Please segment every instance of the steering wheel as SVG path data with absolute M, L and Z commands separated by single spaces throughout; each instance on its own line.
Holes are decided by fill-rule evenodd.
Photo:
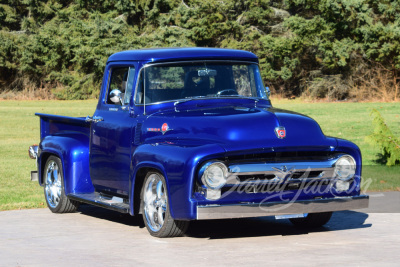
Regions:
M 239 95 L 237 91 L 233 89 L 225 89 L 220 91 L 215 95 L 220 96 L 235 95 Z

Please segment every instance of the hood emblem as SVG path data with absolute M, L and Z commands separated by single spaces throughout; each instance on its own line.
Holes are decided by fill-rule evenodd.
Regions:
M 281 126 L 275 128 L 275 132 L 276 136 L 280 139 L 284 139 L 286 136 L 286 132 L 285 127 Z
M 271 168 L 278 172 L 275 174 L 276 178 L 274 178 L 280 181 L 280 182 L 284 182 L 291 178 L 294 172 L 295 172 L 295 168 L 293 167 L 289 169 L 288 170 L 287 166 L 282 166 L 282 168 L 273 167 Z
M 161 128 L 147 128 L 147 131 L 152 132 L 160 132 L 164 135 L 167 132 L 173 129 L 170 129 L 167 123 L 164 123 Z

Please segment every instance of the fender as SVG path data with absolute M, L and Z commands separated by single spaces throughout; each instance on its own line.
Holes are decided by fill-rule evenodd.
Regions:
M 89 171 L 89 164 L 88 160 L 89 156 L 89 138 L 87 135 L 77 132 L 72 132 L 70 133 L 65 133 L 57 135 L 49 135 L 44 138 L 39 145 L 38 166 L 42 166 L 39 169 L 39 176 L 42 177 L 42 170 L 44 167 L 45 162 L 50 154 L 58 156 L 61 160 L 63 166 L 64 184 L 65 192 L 67 195 L 71 193 L 89 193 L 95 191 L 91 181 Z M 39 185 L 43 184 L 41 177 L 39 180 Z
M 193 190 L 195 182 L 196 172 L 200 164 L 206 160 L 224 156 L 225 150 L 220 146 L 202 141 L 188 140 L 181 140 L 177 141 L 166 141 L 159 143 L 146 143 L 138 146 L 132 156 L 130 186 L 130 208 L 132 216 L 134 212 L 135 187 L 138 171 L 143 168 L 153 168 L 161 172 L 164 176 L 166 180 L 168 193 L 170 211 L 172 218 L 180 220 L 188 220 L 196 218 L 196 202 L 192 197 Z M 174 155 L 173 159 L 170 155 Z

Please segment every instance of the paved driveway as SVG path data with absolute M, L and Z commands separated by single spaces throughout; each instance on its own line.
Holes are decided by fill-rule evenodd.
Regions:
M 69 214 L 53 214 L 47 209 L 24 210 L 0 212 L 0 266 L 118 266 L 151 265 L 172 266 L 207 265 L 314 266 L 337 266 L 341 265 L 360 266 L 400 266 L 400 192 L 385 193 L 385 197 L 379 194 L 371 194 L 371 206 L 368 210 L 335 212 L 327 226 L 311 232 L 294 228 L 287 219 L 277 221 L 271 217 L 252 219 L 206 221 L 193 222 L 187 237 L 168 239 L 159 239 L 151 237 L 143 226 L 143 222 L 139 219 L 94 207 L 83 205 L 77 213 Z

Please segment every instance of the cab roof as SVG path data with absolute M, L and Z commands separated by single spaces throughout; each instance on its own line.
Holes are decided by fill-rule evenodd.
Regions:
M 152 49 L 129 50 L 116 53 L 110 56 L 107 62 L 122 61 L 135 61 L 156 62 L 177 61 L 200 60 L 229 60 L 248 61 L 258 63 L 258 59 L 256 55 L 247 51 L 231 49 L 213 48 L 156 48 Z

